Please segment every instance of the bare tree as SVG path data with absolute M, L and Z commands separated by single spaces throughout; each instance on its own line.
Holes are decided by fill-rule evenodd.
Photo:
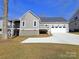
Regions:
M 8 39 L 8 32 L 7 34 L 8 30 L 8 0 L 4 0 L 4 12 L 3 25 L 3 39 Z

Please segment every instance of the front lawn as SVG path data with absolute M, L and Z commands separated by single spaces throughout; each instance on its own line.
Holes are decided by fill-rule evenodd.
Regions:
M 40 43 L 36 44 L 22 44 L 19 42 L 26 38 L 28 37 L 17 37 L 12 40 L 10 40 L 0 41 L 0 59 L 79 59 L 79 46 L 72 45 L 68 45 L 56 44 L 38 44 Z

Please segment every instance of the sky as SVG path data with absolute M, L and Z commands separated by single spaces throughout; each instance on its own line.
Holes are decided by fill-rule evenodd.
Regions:
M 9 10 L 8 13 L 9 11 L 8 15 L 9 19 L 18 19 L 19 18 L 25 13 L 29 10 L 31 10 L 36 14 L 39 16 L 43 16 L 44 18 L 44 16 L 51 17 L 63 17 L 68 20 L 69 20 L 79 7 L 79 0 L 9 0 L 9 2 L 8 7 L 9 5 L 8 10 Z M 0 16 L 3 16 L 3 0 L 0 0 Z

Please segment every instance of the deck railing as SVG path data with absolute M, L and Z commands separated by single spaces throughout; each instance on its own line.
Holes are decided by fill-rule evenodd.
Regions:
M 48 25 L 40 24 L 39 27 L 41 29 L 48 29 L 50 27 Z

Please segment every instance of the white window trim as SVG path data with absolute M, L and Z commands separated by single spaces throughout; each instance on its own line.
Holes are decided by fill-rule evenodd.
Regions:
M 22 27 L 24 27 L 25 26 L 25 22 L 23 20 L 22 22 Z M 24 26 L 23 25 L 24 22 Z
M 37 27 L 37 21 L 33 21 L 33 27 Z M 34 26 L 34 22 L 36 22 L 36 26 Z

